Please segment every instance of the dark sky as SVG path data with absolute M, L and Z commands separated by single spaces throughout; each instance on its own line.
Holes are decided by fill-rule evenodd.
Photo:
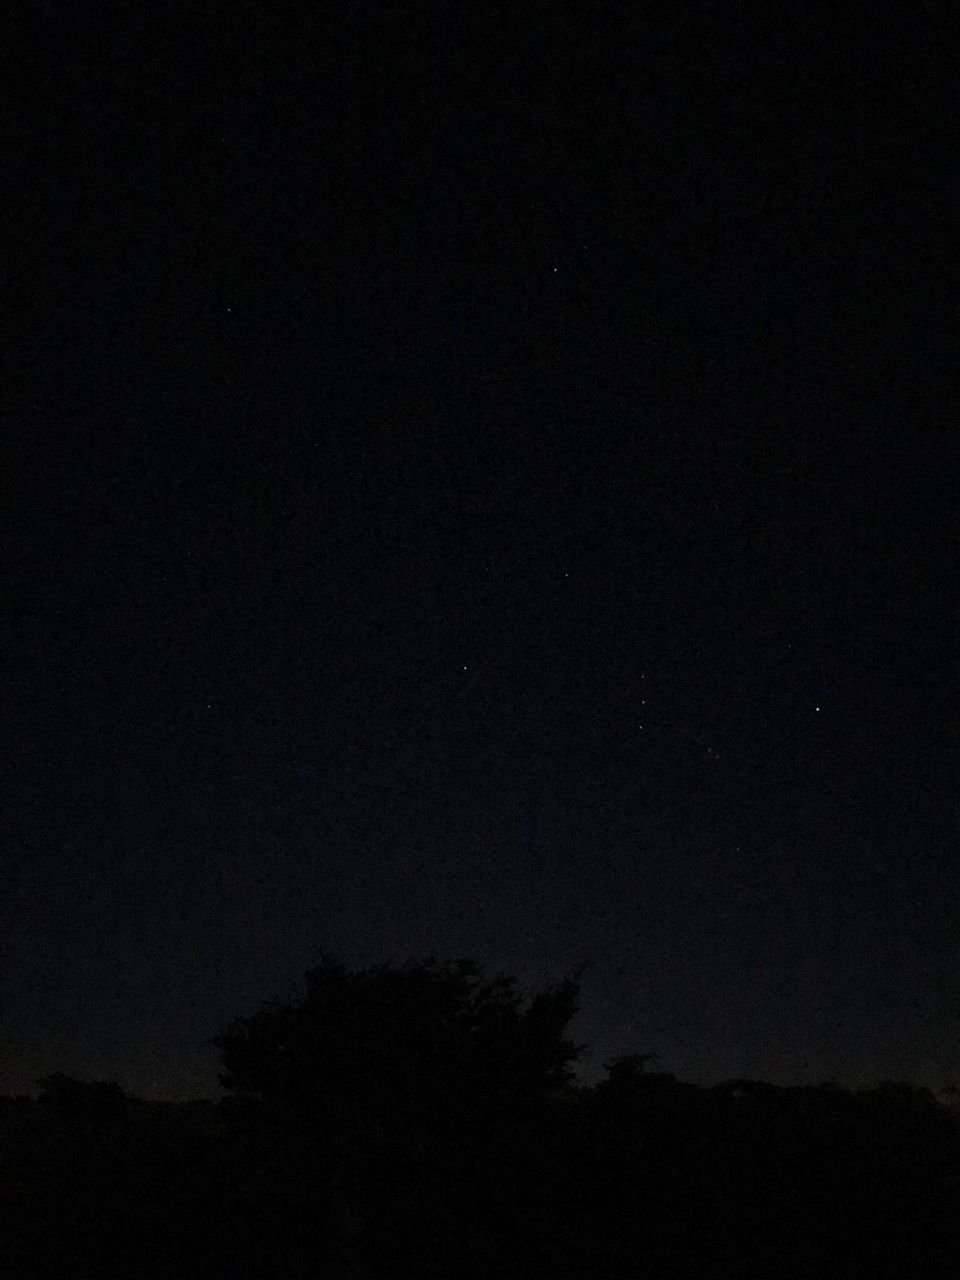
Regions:
M 290 992 L 324 947 L 356 965 L 469 954 L 536 990 L 592 956 L 574 1029 L 591 1064 L 633 1048 L 687 1079 L 870 1083 L 892 1075 L 939 1087 L 960 1077 L 960 872 L 958 850 L 956 411 L 943 389 L 956 335 L 939 121 L 948 99 L 937 5 L 827 19 L 776 4 L 753 26 L 725 4 L 500 4 L 250 3 L 15 7 L 3 43 L 13 54 L 15 144 L 4 162 L 18 220 L 5 291 L 2 721 L 4 726 L 0 1091 L 28 1093 L 47 1071 L 115 1079 L 146 1097 L 212 1096 L 218 1088 L 209 1037 L 276 991 Z

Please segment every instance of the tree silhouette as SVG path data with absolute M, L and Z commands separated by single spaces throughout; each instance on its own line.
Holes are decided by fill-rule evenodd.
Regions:
M 582 1049 L 564 1037 L 564 1029 L 576 1012 L 577 983 L 572 979 L 534 996 L 525 1008 L 511 977 L 483 978 L 476 963 L 466 958 L 441 964 L 431 955 L 414 965 L 350 973 L 330 956 L 306 974 L 306 992 L 298 1002 L 269 1001 L 253 1016 L 237 1019 L 214 1040 L 224 1067 L 219 1082 L 238 1098 L 254 1098 L 272 1108 L 321 1109 L 362 1098 L 365 1107 L 378 1098 L 383 1103 L 401 1086 L 407 1106 L 429 1096 L 430 1106 L 448 1107 L 457 1095 L 475 1106 L 488 1096 L 501 1108 L 511 1099 L 543 1098 L 574 1079 L 571 1067 Z
M 576 1086 L 571 1069 L 581 1049 L 565 1033 L 576 1008 L 579 973 L 528 999 L 507 976 L 486 977 L 473 960 L 426 960 L 354 972 L 325 954 L 294 999 L 273 998 L 217 1035 L 227 1096 L 218 1104 L 167 1104 L 128 1098 L 114 1081 L 83 1082 L 58 1073 L 39 1081 L 42 1096 L 0 1105 L 0 1229 L 8 1271 L 19 1276 L 162 1280 L 259 1280 L 327 1275 L 372 1280 L 404 1273 L 524 1280 L 701 1277 L 800 1280 L 835 1276 L 948 1280 L 960 1254 L 960 1131 L 955 1112 L 926 1089 L 894 1080 L 855 1093 L 834 1083 L 790 1088 L 742 1078 L 703 1088 L 648 1067 L 655 1054 L 627 1053 L 606 1063 L 607 1077 L 592 1087 Z
M 219 1079 L 232 1096 L 232 1113 L 259 1168 L 268 1169 L 272 1187 L 295 1188 L 296 1212 L 285 1198 L 286 1240 L 291 1218 L 319 1224 L 340 1259 L 361 1249 L 367 1273 L 389 1272 L 403 1254 L 410 1265 L 449 1266 L 451 1249 L 461 1252 L 481 1234 L 488 1248 L 519 1254 L 520 1222 L 529 1222 L 535 1179 L 534 1159 L 557 1092 L 573 1082 L 572 1066 L 581 1050 L 563 1034 L 576 1011 L 577 983 L 571 978 L 524 1001 L 511 977 L 485 977 L 470 958 L 441 963 L 432 955 L 402 967 L 350 972 L 336 959 L 327 955 L 306 975 L 303 996 L 295 1001 L 270 1000 L 254 1015 L 236 1020 L 214 1040 L 225 1069 Z M 300 1243 L 307 1250 L 317 1248 L 316 1236 Z
M 67 1076 L 60 1071 L 36 1081 L 41 1091 L 39 1100 L 43 1106 L 59 1118 L 82 1126 L 88 1131 L 117 1120 L 125 1095 L 121 1086 L 116 1081 L 81 1081 Z

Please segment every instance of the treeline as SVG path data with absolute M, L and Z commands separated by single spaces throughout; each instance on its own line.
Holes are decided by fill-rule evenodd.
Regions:
M 217 1035 L 224 1099 L 167 1105 L 128 1097 L 115 1082 L 84 1083 L 59 1074 L 42 1080 L 40 1099 L 0 1099 L 0 1264 L 10 1277 L 279 1280 L 307 1277 L 421 1277 L 672 1280 L 954 1277 L 960 1261 L 960 1125 L 928 1090 L 890 1081 L 857 1093 L 833 1086 L 781 1088 L 750 1080 L 703 1088 L 648 1069 L 645 1055 L 622 1056 L 593 1088 L 577 1086 L 572 1068 L 582 1049 L 565 1035 L 579 996 L 575 977 L 528 1000 L 508 977 L 486 978 L 470 960 L 353 972 L 326 956 L 295 1001 L 273 1000 Z

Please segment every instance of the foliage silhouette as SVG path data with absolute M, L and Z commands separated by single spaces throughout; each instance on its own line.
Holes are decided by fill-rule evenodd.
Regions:
M 507 1267 L 509 1253 L 524 1252 L 518 1237 L 522 1212 L 534 1193 L 534 1153 L 553 1097 L 573 1080 L 572 1064 L 581 1050 L 563 1034 L 576 1011 L 577 984 L 571 979 L 524 1002 L 510 977 L 485 978 L 471 959 L 440 963 L 431 955 L 417 964 L 350 974 L 330 956 L 306 975 L 305 994 L 297 1003 L 269 1002 L 251 1018 L 239 1019 L 215 1039 L 225 1068 L 220 1082 L 236 1099 L 232 1112 L 256 1161 L 270 1164 L 274 1186 L 286 1181 L 313 1190 L 313 1201 L 302 1206 L 303 1220 L 322 1221 L 339 1257 L 359 1250 L 369 1274 L 396 1267 L 398 1242 L 405 1239 L 411 1264 L 451 1265 L 450 1248 L 470 1237 L 478 1254 L 486 1248 Z M 390 1243 L 386 1253 L 378 1253 L 377 1239 Z
M 0 1228 L 6 1273 L 21 1278 L 188 1280 L 293 1280 L 300 1277 L 386 1277 L 408 1272 L 439 1276 L 646 1280 L 859 1278 L 944 1280 L 955 1275 L 960 1254 L 960 1127 L 955 1113 L 925 1089 L 894 1080 L 854 1093 L 834 1083 L 791 1089 L 739 1078 L 707 1089 L 647 1068 L 655 1054 L 628 1053 L 607 1063 L 605 1077 L 591 1088 L 577 1085 L 571 1070 L 581 1049 L 565 1033 L 576 1009 L 578 975 L 527 999 L 508 976 L 485 977 L 473 961 L 423 961 L 354 973 L 326 955 L 295 1000 L 274 999 L 218 1034 L 226 1095 L 219 1103 L 161 1104 L 127 1096 L 116 1082 L 82 1082 L 57 1073 L 42 1080 L 40 1099 L 0 1099 Z
M 81 1125 L 89 1131 L 95 1127 L 102 1127 L 117 1119 L 125 1095 L 120 1085 L 114 1081 L 82 1082 L 58 1072 L 37 1081 L 41 1091 L 39 1102 L 54 1114 L 63 1119 Z

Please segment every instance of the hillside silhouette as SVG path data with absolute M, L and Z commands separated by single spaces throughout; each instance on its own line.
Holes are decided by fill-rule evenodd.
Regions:
M 5 1274 L 15 1277 L 257 1278 L 431 1276 L 441 1277 L 768 1278 L 953 1276 L 960 1258 L 960 1131 L 955 1112 L 925 1089 L 891 1080 L 857 1092 L 835 1086 L 785 1088 L 745 1079 L 705 1088 L 648 1068 L 654 1055 L 635 1052 L 607 1062 L 603 1079 L 589 1088 L 577 1083 L 573 1067 L 584 1048 L 566 1035 L 580 995 L 577 974 L 528 998 L 507 975 L 486 976 L 471 959 L 421 961 L 354 972 L 326 954 L 293 1000 L 272 999 L 216 1034 L 224 1098 L 175 1105 L 129 1097 L 116 1081 L 78 1081 L 59 1073 L 41 1079 L 39 1098 L 0 1098 L 0 1208 Z

